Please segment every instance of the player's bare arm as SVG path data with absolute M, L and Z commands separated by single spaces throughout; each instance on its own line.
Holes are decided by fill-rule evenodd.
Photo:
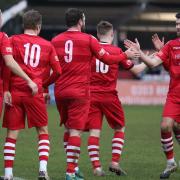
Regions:
M 101 61 L 102 61 L 107 64 L 109 65 L 110 64 L 116 64 L 120 63 L 120 62 L 128 59 L 139 58 L 140 56 L 140 51 L 133 47 L 128 48 L 125 52 L 123 52 L 118 55 L 111 55 L 102 48 L 98 41 L 94 38 L 92 38 L 91 43 L 91 48 L 94 55 L 97 58 Z
M 32 91 L 33 96 L 35 93 L 36 95 L 38 91 L 38 87 L 28 76 L 20 67 L 13 58 L 12 55 L 4 55 L 3 57 L 5 61 L 6 66 L 8 66 L 13 72 L 14 73 L 21 77 L 25 80 Z
M 133 74 L 137 75 L 142 72 L 147 68 L 147 65 L 146 64 L 142 62 L 143 63 L 138 64 L 133 66 L 130 70 Z
M 143 62 L 148 66 L 152 68 L 153 68 L 161 64 L 162 64 L 162 60 L 157 56 L 148 56 L 141 50 L 140 45 L 137 39 L 135 39 L 135 42 L 133 42 L 129 40 L 125 40 L 124 43 L 125 47 L 128 48 L 133 48 L 139 51 L 140 53 L 140 57 Z

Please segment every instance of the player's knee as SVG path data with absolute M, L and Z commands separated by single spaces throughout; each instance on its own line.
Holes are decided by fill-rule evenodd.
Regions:
M 125 132 L 125 127 L 117 127 L 119 128 L 115 128 L 114 131 L 117 132 Z
M 90 132 L 90 136 L 100 137 L 100 132 L 102 131 L 95 129 L 91 129 Z
M 163 118 L 162 122 L 161 123 L 161 130 L 165 132 L 170 131 L 172 131 L 173 121 L 171 119 Z
M 70 129 L 69 132 L 70 132 L 70 136 L 81 136 L 82 132 L 83 131 L 72 129 Z
M 8 138 L 17 139 L 19 132 L 19 130 L 8 130 L 7 132 L 7 136 Z
M 45 127 L 39 127 L 37 128 L 38 134 L 48 134 L 48 130 L 47 126 L 43 126 Z

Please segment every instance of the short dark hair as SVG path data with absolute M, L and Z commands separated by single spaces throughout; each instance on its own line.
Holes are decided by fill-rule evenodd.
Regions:
M 42 23 L 42 16 L 38 11 L 31 9 L 33 10 L 30 10 L 24 13 L 23 18 L 23 23 L 24 29 L 36 29 L 38 25 L 41 25 Z
M 106 21 L 100 21 L 97 26 L 97 33 L 101 35 L 106 35 L 109 31 L 113 29 L 113 26 L 110 22 Z
M 177 20 L 178 19 L 180 18 L 180 13 L 177 13 L 176 16 Z
M 75 8 L 71 8 L 67 9 L 67 10 L 65 14 L 65 19 L 67 27 L 71 27 L 77 25 L 79 20 L 82 19 L 83 19 L 83 14 L 84 14 L 82 10 Z

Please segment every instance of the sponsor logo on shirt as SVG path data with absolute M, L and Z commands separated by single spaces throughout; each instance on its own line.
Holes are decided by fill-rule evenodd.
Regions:
M 180 54 L 176 54 L 175 57 L 175 59 L 180 59 Z
M 176 46 L 172 48 L 175 50 L 179 50 L 180 48 L 180 46 Z

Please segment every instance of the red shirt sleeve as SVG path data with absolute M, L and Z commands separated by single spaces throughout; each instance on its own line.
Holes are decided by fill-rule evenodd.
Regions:
M 124 69 L 128 70 L 132 68 L 134 65 L 134 63 L 130 60 L 126 59 L 122 61 L 121 60 L 120 64 L 123 68 Z M 122 53 L 123 52 L 120 48 L 120 53 Z
M 1 50 L 1 54 L 4 56 L 5 55 L 12 55 L 12 47 L 10 41 L 8 37 L 4 32 L 3 35 L 1 42 L 1 48 L 0 46 Z
M 90 36 L 90 45 L 91 51 L 92 51 L 94 56 L 101 61 L 102 61 L 106 64 L 110 65 L 111 64 L 117 64 L 127 59 L 127 55 L 123 52 L 118 55 L 111 55 L 102 48 L 97 39 L 92 36 Z
M 156 55 L 157 56 L 166 64 L 168 64 L 169 58 L 170 46 L 168 41 L 164 46 Z
M 48 86 L 56 81 L 62 73 L 62 70 L 60 65 L 59 60 L 56 53 L 55 48 L 52 46 L 49 56 L 50 62 L 50 68 L 52 68 L 53 72 L 49 77 L 49 78 L 46 79 L 43 83 L 43 87 L 48 87 Z

